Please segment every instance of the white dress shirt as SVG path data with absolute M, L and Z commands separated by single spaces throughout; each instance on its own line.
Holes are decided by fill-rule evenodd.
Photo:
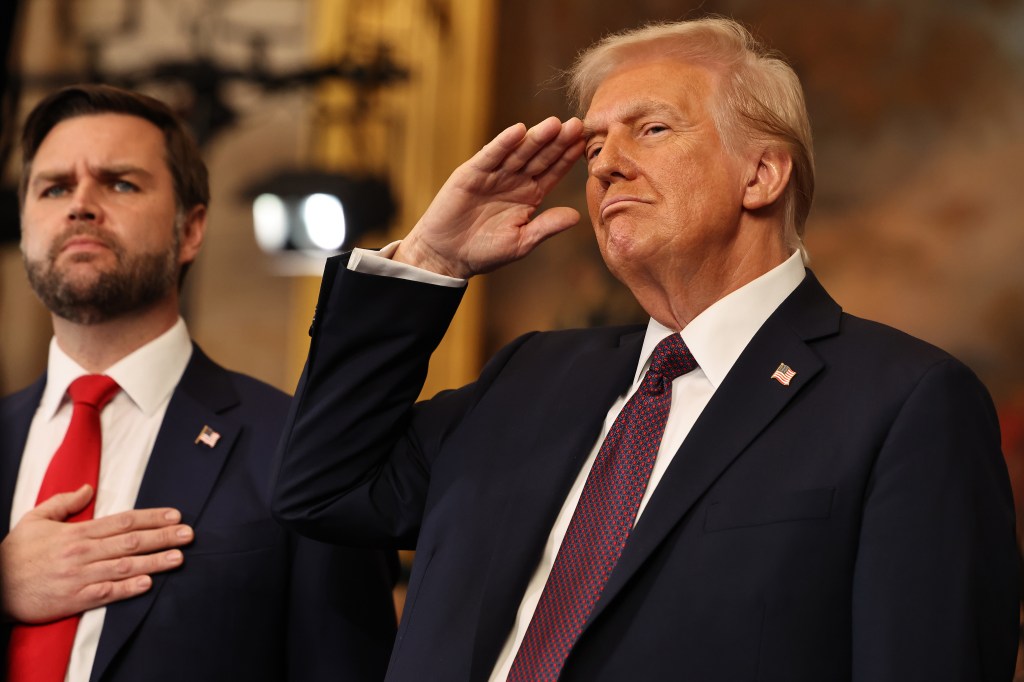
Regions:
M 192 344 L 184 322 L 180 317 L 174 326 L 159 337 L 120 360 L 103 373 L 116 381 L 122 389 L 101 413 L 102 449 L 94 516 L 98 518 L 133 508 L 149 458 L 170 399 L 191 357 Z M 11 528 L 33 508 L 49 462 L 59 446 L 70 423 L 72 404 L 66 393 L 68 386 L 78 377 L 89 373 L 70 358 L 53 339 L 50 345 L 45 389 L 31 424 L 20 466 L 11 509 Z M 65 682 L 88 682 L 105 616 L 105 607 L 85 612 L 79 624 Z
M 766 320 L 803 280 L 805 273 L 801 252 L 796 252 L 782 264 L 716 302 L 691 321 L 680 334 L 700 367 L 673 380 L 670 411 L 664 435 L 637 516 L 638 520 L 666 470 L 695 422 L 744 349 Z M 594 461 L 608 431 L 624 405 L 639 386 L 646 372 L 655 346 L 673 332 L 653 319 L 649 321 L 632 386 L 609 409 L 601 433 L 581 469 L 556 519 L 539 562 L 523 596 L 514 624 L 490 677 L 490 682 L 503 682 L 507 677 L 537 605 Z M 377 253 L 356 249 L 349 262 L 349 269 L 365 273 L 400 277 L 449 286 L 465 286 L 465 281 L 431 273 L 388 260 L 398 246 L 396 242 Z

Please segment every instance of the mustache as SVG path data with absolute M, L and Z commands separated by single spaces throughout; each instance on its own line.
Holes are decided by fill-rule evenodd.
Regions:
M 50 247 L 48 255 L 51 262 L 56 259 L 67 243 L 72 239 L 84 236 L 89 237 L 98 241 L 120 257 L 123 253 L 123 247 L 117 237 L 109 232 L 89 223 L 72 224 L 58 234 Z

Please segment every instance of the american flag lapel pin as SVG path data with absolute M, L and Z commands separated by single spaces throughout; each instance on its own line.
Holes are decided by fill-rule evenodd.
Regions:
M 195 440 L 195 444 L 203 444 L 210 448 L 215 447 L 220 438 L 220 434 L 207 425 L 204 425 L 201 431 Z
M 772 374 L 770 378 L 777 381 L 784 386 L 789 386 L 792 379 L 796 376 L 796 372 L 784 363 L 780 363 L 779 365 Z

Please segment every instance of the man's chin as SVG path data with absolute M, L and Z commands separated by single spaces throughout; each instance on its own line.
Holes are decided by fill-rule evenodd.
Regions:
M 51 312 L 56 316 L 75 324 L 86 326 L 100 324 L 108 321 L 113 317 L 108 312 L 103 310 L 96 306 L 92 306 L 87 304 L 77 304 L 75 305 L 63 306 L 59 309 L 52 309 Z
M 98 324 L 124 315 L 146 310 L 157 302 L 171 296 L 177 285 L 179 274 L 175 252 L 169 251 L 164 253 L 140 254 L 112 266 L 107 265 L 104 259 L 81 259 L 59 258 L 47 264 L 25 260 L 26 268 L 31 286 L 44 305 L 57 317 L 79 324 Z
M 72 273 L 65 272 L 58 278 L 49 277 L 45 279 L 31 282 L 35 293 L 51 313 L 62 319 L 79 324 L 91 325 L 107 321 L 112 317 L 107 297 L 100 293 L 102 276 L 95 271 Z
M 617 238 L 609 238 L 603 244 L 599 244 L 599 250 L 607 268 L 615 277 L 621 280 L 623 272 L 629 270 L 631 266 L 636 264 L 636 245 L 633 240 L 625 236 L 621 236 Z
M 117 269 L 117 259 L 104 257 L 113 255 L 109 253 L 83 252 L 79 251 L 65 254 L 51 262 L 51 268 L 65 278 L 86 277 L 91 276 L 95 278 L 104 272 Z
M 96 287 L 103 275 L 103 273 L 92 267 L 87 268 L 78 267 L 76 268 L 61 268 L 58 279 L 61 283 L 61 287 L 72 295 L 79 296 L 85 296 Z

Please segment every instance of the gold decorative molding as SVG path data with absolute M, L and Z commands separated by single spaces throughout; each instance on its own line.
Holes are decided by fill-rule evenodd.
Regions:
M 324 169 L 342 171 L 371 170 L 387 173 L 399 202 L 398 218 L 386 235 L 377 235 L 372 247 L 405 236 L 451 172 L 485 143 L 490 112 L 494 29 L 494 0 L 379 0 L 375 4 L 353 0 L 316 0 L 312 1 L 313 58 L 319 62 L 334 62 L 346 55 L 369 60 L 379 44 L 388 44 L 392 61 L 409 70 L 409 79 L 370 94 L 371 110 L 358 129 L 346 117 L 358 103 L 353 85 L 340 81 L 323 86 L 317 93 L 317 111 L 313 116 L 309 140 L 310 162 Z M 423 394 L 427 395 L 472 381 L 480 370 L 483 288 L 480 281 L 474 281 L 443 343 L 433 357 Z M 319 283 L 317 278 L 296 278 L 292 326 L 297 338 L 288 361 L 296 377 L 301 370 L 309 340 L 305 335 Z

